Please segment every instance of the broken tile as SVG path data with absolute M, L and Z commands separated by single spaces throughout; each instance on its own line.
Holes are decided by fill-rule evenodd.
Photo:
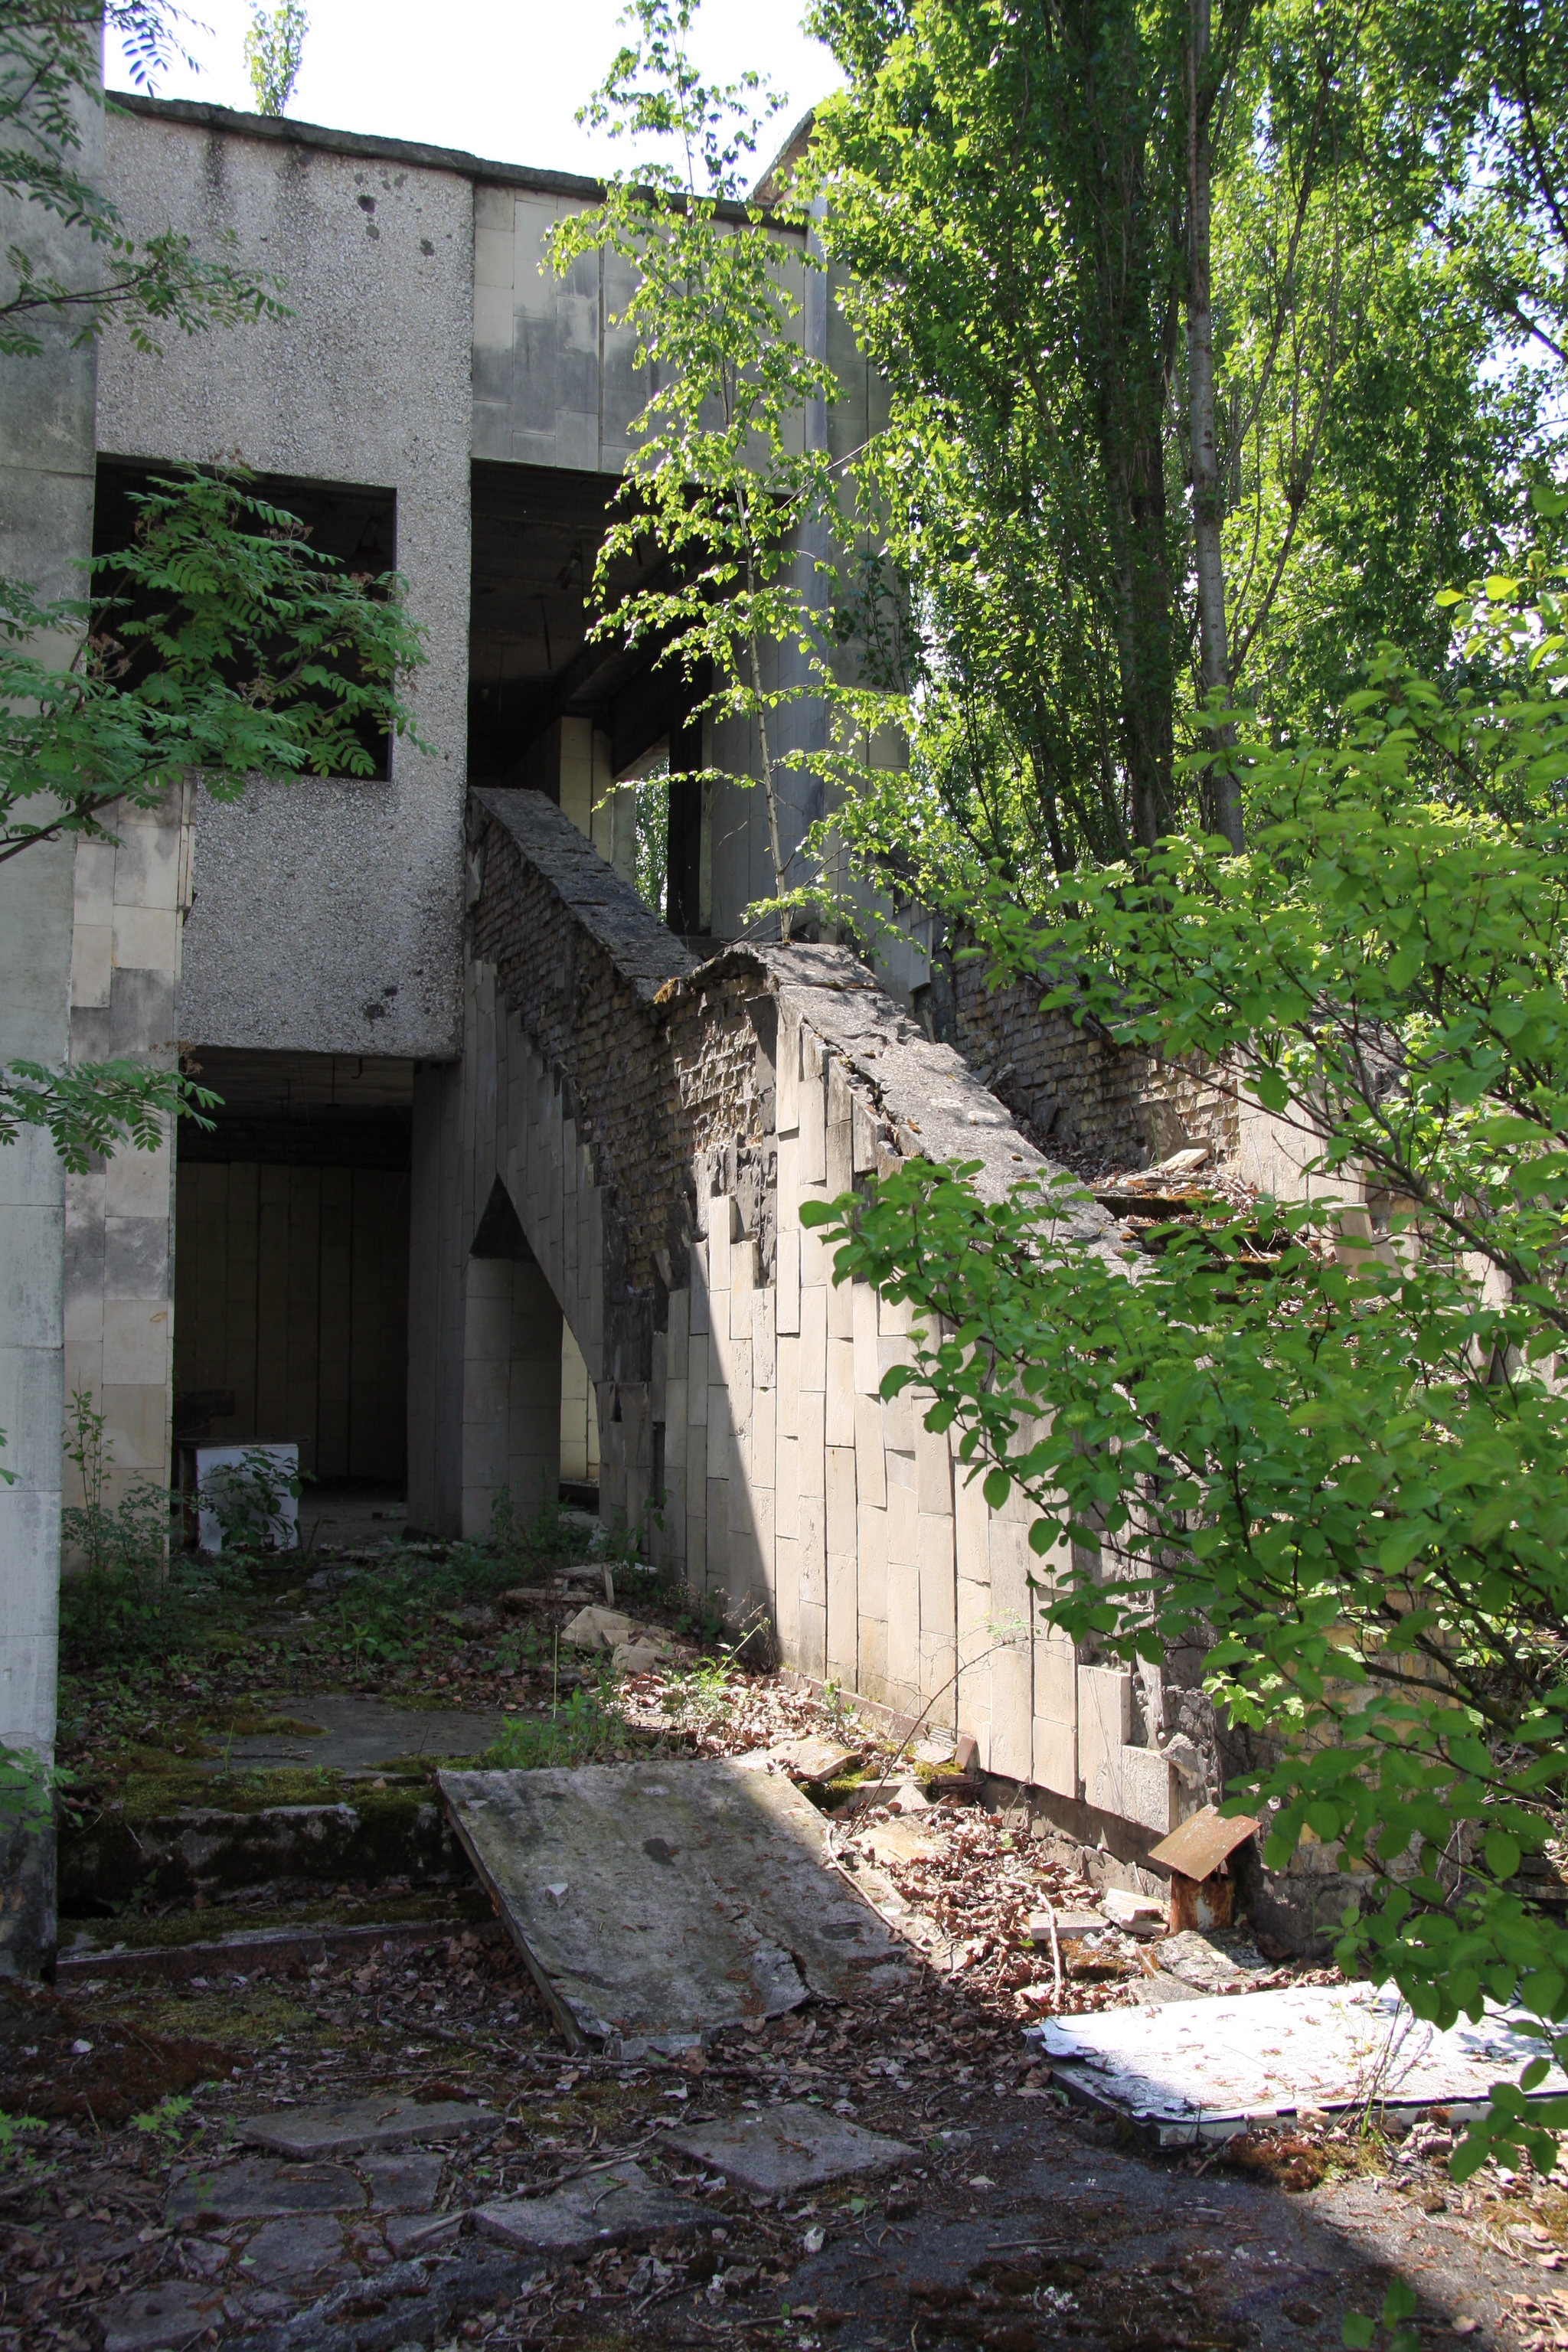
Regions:
M 895 1821 L 873 1825 L 855 1836 L 857 1844 L 879 1862 L 905 1864 L 935 1859 L 940 1851 L 939 1843 L 931 1833 L 916 1826 L 913 1822 Z
M 1099 1914 L 1083 1910 L 1062 1910 L 1055 1913 L 1055 1928 L 1058 1943 L 1102 1931 L 1108 1924 L 1107 1919 Z M 1031 1941 L 1048 1948 L 1051 1940 L 1051 1915 L 1046 1911 L 1030 1915 L 1027 1923 L 1026 1932 Z
M 203 2283 L 175 2282 L 121 2296 L 96 2314 L 102 2330 L 102 2352 L 175 2352 L 199 2332 L 223 2322 L 222 2288 Z
M 812 1735 L 774 1747 L 769 1753 L 796 1779 L 810 1785 L 820 1785 L 837 1779 L 858 1765 L 863 1752 L 821 1735 Z
M 671 2145 L 746 2190 L 760 2194 L 787 2193 L 848 2174 L 876 2170 L 913 2159 L 913 2152 L 907 2147 L 804 2101 L 754 2113 L 746 2112 L 668 2134 Z
M 390 2096 L 283 2110 L 240 2120 L 236 2136 L 242 2143 L 267 2147 L 291 2158 L 348 2157 L 376 2148 L 394 2147 L 416 2142 L 494 2135 L 503 2119 L 491 2110 L 463 2103 L 442 2101 L 422 2104 L 408 2097 Z
M 608 2244 L 636 2244 L 669 2232 L 693 2231 L 705 2219 L 700 2208 L 650 2179 L 640 2167 L 628 2161 L 585 2176 L 546 2196 L 494 2202 L 474 2210 L 473 2221 L 479 2234 L 524 2252 L 577 2253 Z
M 578 1612 L 562 1630 L 561 1642 L 565 1646 L 593 1652 L 613 1651 L 617 1645 L 636 1640 L 640 1631 L 635 1621 L 623 1613 L 598 1604 L 590 1604 Z
M 170 2193 L 164 2217 L 170 2224 L 206 2220 L 217 2223 L 277 2216 L 348 2211 L 364 2205 L 366 2192 L 349 2171 L 335 2166 L 292 2167 L 265 2159 L 248 2159 L 210 2169 L 192 2168 Z
M 1167 1925 L 1166 1909 L 1163 1902 L 1121 1888 L 1108 1888 L 1100 1898 L 1107 1919 L 1111 1923 L 1136 1936 L 1162 1935 Z
M 445 2160 L 438 2153 L 411 2151 L 405 2153 L 374 2153 L 365 2156 L 359 2168 L 369 2184 L 372 2202 L 376 2210 L 393 2212 L 410 2211 L 427 2214 L 434 2205 Z
M 266 2222 L 247 2245 L 239 2263 L 251 2284 L 274 2290 L 318 2279 L 323 2272 L 331 2272 L 333 2280 L 355 2274 L 355 2266 L 345 2261 L 342 2230 L 337 2221 L 323 2216 L 293 2216 Z
M 409 2260 L 453 2244 L 460 2234 L 466 2216 L 462 2211 L 422 2211 L 388 2215 L 384 2230 L 385 2243 L 395 2260 Z

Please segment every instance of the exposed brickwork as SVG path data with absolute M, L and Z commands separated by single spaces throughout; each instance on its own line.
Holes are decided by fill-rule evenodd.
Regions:
M 1110 1044 L 1061 1011 L 1041 1013 L 1039 983 L 989 988 L 984 962 L 959 962 L 953 983 L 956 1042 L 970 1065 L 1009 1107 L 1043 1149 L 1067 1150 L 1125 1170 L 1156 1162 L 1186 1145 L 1205 1143 L 1217 1162 L 1232 1156 L 1238 1137 L 1235 1097 L 1216 1083 L 1213 1071 L 1182 1063 L 1160 1063 L 1149 1055 Z

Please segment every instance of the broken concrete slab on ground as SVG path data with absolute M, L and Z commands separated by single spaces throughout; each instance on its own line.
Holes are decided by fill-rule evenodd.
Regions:
M 1539 2042 L 1493 2007 L 1479 2026 L 1462 2019 L 1446 2032 L 1417 2020 L 1394 1991 L 1362 1982 L 1331 1987 L 1300 1987 L 1172 2003 L 1158 2002 L 1047 2021 L 1026 2031 L 1054 2062 L 1056 2082 L 1083 2102 L 1131 2121 L 1158 2147 L 1175 2147 L 1231 2137 L 1262 2122 L 1297 2116 L 1303 2111 L 1399 2111 L 1442 2105 L 1457 2120 L 1486 2106 L 1491 2084 L 1541 2053 Z M 1534 2095 L 1562 2095 L 1568 2078 L 1553 2067 Z
M 902 1973 L 902 1946 L 832 1866 L 822 1817 L 789 1781 L 723 1759 L 530 1771 L 443 1772 L 438 1781 L 456 1832 L 490 1893 L 570 2048 L 600 2045 L 611 2053 L 689 2046 L 727 2026 L 790 2011 L 814 1995 L 839 1999 L 881 1972 Z
M 666 2143 L 744 2190 L 765 2196 L 787 2194 L 847 2175 L 888 2169 L 915 2158 L 915 2151 L 897 2140 L 870 2131 L 804 2100 L 670 2129 Z
M 527 2254 L 576 2255 L 605 2246 L 646 2244 L 651 2239 L 692 2232 L 705 2219 L 702 2208 L 648 2176 L 636 2161 L 623 2160 L 605 2164 L 545 2195 L 495 2201 L 474 2210 L 473 2225 L 478 2234 Z
M 236 2139 L 297 2160 L 352 2157 L 369 2151 L 405 2147 L 415 2143 L 493 2136 L 500 2130 L 504 2119 L 499 2113 L 478 2105 L 447 2099 L 426 2101 L 396 2095 L 327 2104 L 314 2108 L 291 2108 L 240 2119 L 236 2127 Z

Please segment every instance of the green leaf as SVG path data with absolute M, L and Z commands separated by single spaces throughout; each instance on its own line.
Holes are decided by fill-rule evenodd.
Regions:
M 1521 1859 L 1521 1848 L 1515 1839 L 1501 1831 L 1489 1831 L 1484 1838 L 1484 1852 L 1488 1868 L 1495 1878 L 1501 1880 L 1511 1879 L 1518 1874 Z
M 1344 2315 L 1342 2323 L 1342 2341 L 1349 2352 L 1367 2352 L 1373 2342 L 1375 2335 L 1375 2322 L 1370 2315 L 1353 2312 Z

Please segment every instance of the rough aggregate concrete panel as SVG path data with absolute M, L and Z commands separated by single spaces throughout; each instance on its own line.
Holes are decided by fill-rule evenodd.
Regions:
M 467 717 L 473 230 L 471 182 L 453 170 L 420 168 L 299 144 L 286 157 L 243 119 L 140 109 L 106 118 L 105 184 L 135 232 L 181 228 L 205 251 L 232 229 L 242 258 L 280 273 L 292 316 L 222 333 L 168 340 L 161 359 L 136 352 L 116 330 L 105 336 L 100 368 L 98 448 L 133 459 L 241 459 L 265 474 L 392 488 L 396 494 L 396 559 L 431 657 L 409 690 L 425 751 L 397 742 L 389 782 L 256 780 L 237 805 L 200 800 L 196 815 L 196 903 L 185 929 L 180 1034 L 210 1045 L 421 1055 L 450 1055 L 457 1043 L 461 966 L 462 824 Z

